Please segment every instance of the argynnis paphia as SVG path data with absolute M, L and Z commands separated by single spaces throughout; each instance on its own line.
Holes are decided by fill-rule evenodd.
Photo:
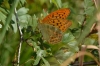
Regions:
M 60 9 L 51 13 L 44 18 L 44 19 L 39 21 L 38 26 L 38 27 L 40 30 L 42 34 L 44 39 L 46 40 L 51 44 L 56 44 L 62 40 L 63 33 L 69 28 L 67 27 L 70 27 L 72 23 L 72 21 L 71 23 L 68 19 L 67 21 L 66 19 L 70 13 L 70 9 L 66 8 L 62 9 Z

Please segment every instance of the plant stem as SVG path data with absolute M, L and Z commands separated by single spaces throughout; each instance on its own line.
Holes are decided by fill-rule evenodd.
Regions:
M 20 0 L 14 0 L 14 1 L 11 8 L 10 12 L 7 19 L 6 18 L 6 22 L 3 29 L 0 34 L 0 44 L 1 44 L 6 32 L 6 28 L 7 28 L 11 20 L 12 16 L 13 12 L 14 14 L 14 9 L 16 8 L 19 1 Z

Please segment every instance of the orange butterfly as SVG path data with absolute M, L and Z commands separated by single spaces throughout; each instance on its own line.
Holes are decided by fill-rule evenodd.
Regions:
M 68 28 L 68 27 L 72 26 L 70 25 L 73 23 L 68 20 L 66 20 L 66 19 L 70 13 L 70 10 L 67 8 L 63 8 L 65 9 L 60 9 L 51 13 L 44 18 L 44 19 L 39 21 L 38 26 L 38 27 L 40 30 L 42 34 L 44 39 L 46 40 L 51 44 L 55 44 L 60 42 L 62 38 L 63 34 Z

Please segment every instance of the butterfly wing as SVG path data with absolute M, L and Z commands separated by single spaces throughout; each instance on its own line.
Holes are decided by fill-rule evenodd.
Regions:
M 44 24 L 49 24 L 59 29 L 63 32 L 65 32 L 68 28 L 69 27 L 71 26 L 72 22 L 68 20 L 64 19 L 52 19 L 50 20 Z
M 43 35 L 43 39 L 47 41 L 52 44 L 55 44 L 61 41 L 62 37 L 62 33 L 63 34 L 59 29 L 54 27 L 54 26 L 47 24 L 40 23 L 39 22 L 38 27 L 42 34 Z
M 48 29 L 46 25 L 47 24 L 40 23 L 39 21 L 38 26 L 38 27 L 42 34 L 44 39 L 47 40 L 49 40 L 50 36 L 48 35 L 53 34 L 48 32 Z
M 46 23 L 47 22 L 53 18 L 54 19 L 66 19 L 70 13 L 70 9 L 66 8 L 62 8 L 64 9 L 57 10 L 51 13 L 42 20 L 42 22 Z

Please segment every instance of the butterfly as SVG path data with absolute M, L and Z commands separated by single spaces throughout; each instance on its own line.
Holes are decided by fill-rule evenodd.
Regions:
M 65 31 L 71 26 L 72 22 L 68 20 L 66 20 L 66 19 L 70 13 L 70 9 L 66 8 L 62 8 L 64 9 L 60 9 L 53 12 L 46 16 L 44 19 L 40 20 L 39 19 L 38 27 L 41 32 L 43 36 L 43 40 L 44 39 L 50 43 L 51 44 L 55 44 L 59 43 L 62 39 L 62 37 Z

